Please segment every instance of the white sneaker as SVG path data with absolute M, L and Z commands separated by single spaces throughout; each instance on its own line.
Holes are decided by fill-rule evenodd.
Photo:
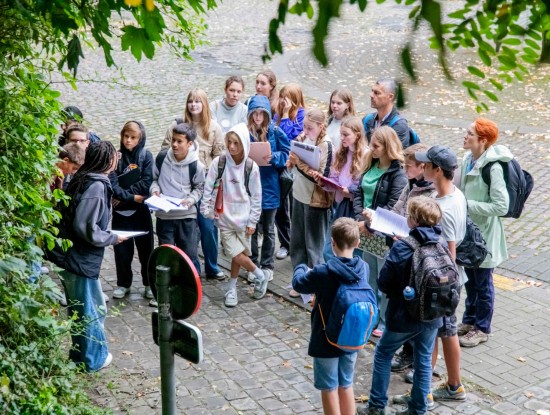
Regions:
M 97 370 L 101 370 L 107 367 L 111 364 L 113 357 L 111 353 L 108 353 L 108 354 L 105 361 L 101 367 Z
M 262 272 L 263 270 L 265 276 L 267 277 L 267 281 L 272 281 L 273 279 L 273 277 L 274 271 L 270 269 L 262 269 Z
M 105 293 L 103 292 L 102 294 L 105 302 L 108 303 L 110 300 L 109 296 Z
M 146 299 L 153 299 L 154 297 L 152 290 L 150 286 L 145 286 L 144 289 L 144 294 L 143 294 Z
M 246 271 L 246 277 L 248 281 L 248 282 L 252 283 L 255 282 L 256 277 L 255 276 L 252 272 L 248 271 Z
M 268 276 L 262 271 L 263 276 L 260 278 L 256 277 L 253 295 L 254 299 L 260 299 L 264 297 L 266 293 L 268 282 Z
M 130 288 L 120 287 L 122 286 L 117 286 L 115 290 L 113 292 L 113 298 L 117 299 L 121 299 L 125 297 L 125 295 L 129 293 L 130 292 Z
M 158 303 L 154 298 L 149 301 L 149 305 L 150 307 L 154 307 L 156 308 L 158 307 Z
M 231 288 L 226 292 L 225 297 L 225 306 L 228 307 L 235 307 L 238 303 L 237 292 L 236 288 Z
M 49 274 L 50 271 L 48 267 L 44 266 L 41 266 L 40 273 L 43 274 Z
M 287 257 L 289 253 L 287 249 L 288 248 L 282 247 L 277 251 L 276 256 L 276 258 L 281 260 L 286 258 Z

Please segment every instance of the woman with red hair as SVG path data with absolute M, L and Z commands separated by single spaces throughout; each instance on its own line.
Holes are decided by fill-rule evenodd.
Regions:
M 458 328 L 460 343 L 463 347 L 473 347 L 488 340 L 488 336 L 491 331 L 491 323 L 494 307 L 495 293 L 492 275 L 493 269 L 508 258 L 504 229 L 500 216 L 504 215 L 508 212 L 509 199 L 502 166 L 497 162 L 508 162 L 514 157 L 506 146 L 495 145 L 498 137 L 498 128 L 495 122 L 483 118 L 479 118 L 468 127 L 464 140 L 463 148 L 467 150 L 463 160 L 460 187 L 468 202 L 468 212 L 473 222 L 477 224 L 483 235 L 490 253 L 478 269 L 465 269 L 468 279 L 465 285 L 466 295 L 465 310 L 462 321 Z M 484 167 L 491 162 L 495 162 L 490 166 L 490 187 L 483 179 L 481 174 Z

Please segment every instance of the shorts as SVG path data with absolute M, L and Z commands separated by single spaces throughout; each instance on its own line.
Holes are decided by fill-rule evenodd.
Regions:
M 220 229 L 220 235 L 223 249 L 226 255 L 232 258 L 237 256 L 242 253 L 248 256 L 252 256 L 250 245 L 251 241 L 251 237 L 246 235 L 244 231 L 237 231 L 224 229 Z
M 347 353 L 339 357 L 331 358 L 313 358 L 314 380 L 314 387 L 319 390 L 324 391 L 331 391 L 339 388 L 348 388 L 353 385 L 354 375 L 354 369 L 357 357 L 357 352 L 352 353 Z

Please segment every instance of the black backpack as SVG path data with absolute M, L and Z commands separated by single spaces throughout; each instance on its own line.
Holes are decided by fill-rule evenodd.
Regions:
M 197 168 L 197 161 L 195 160 L 187 165 L 189 172 L 189 176 L 191 188 L 192 192 L 195 188 L 195 184 L 193 180 L 195 176 Z M 155 163 L 157 168 L 160 176 L 163 163 L 166 157 L 169 150 L 165 149 L 160 151 L 157 155 L 155 159 Z
M 428 241 L 420 244 L 414 237 L 410 236 L 402 240 L 414 249 L 412 260 L 411 272 L 409 285 L 415 289 L 415 299 L 405 301 L 407 312 L 414 318 L 422 322 L 428 322 L 444 316 L 452 316 L 455 311 L 460 299 L 460 288 L 458 271 L 445 241 L 441 238 L 437 241 Z
M 365 130 L 365 134 L 371 130 L 371 124 L 376 117 L 376 113 L 370 113 L 365 116 L 363 120 L 363 125 Z M 408 126 L 409 130 L 409 146 L 420 143 L 420 139 L 418 134 L 412 127 Z M 390 121 L 388 125 L 393 128 L 396 122 L 400 120 L 401 118 L 399 114 L 396 114 Z
M 250 198 L 251 194 L 249 188 L 249 182 L 251 173 L 253 168 L 254 162 L 252 159 L 247 158 L 245 164 L 245 186 L 247 193 Z M 218 167 L 217 181 L 221 179 L 225 169 L 226 161 L 226 156 L 223 154 L 219 156 Z
M 523 210 L 525 203 L 533 188 L 534 182 L 532 175 L 521 168 L 521 167 L 516 159 L 513 159 L 508 162 L 496 161 L 487 163 L 482 169 L 481 174 L 483 181 L 488 185 L 490 193 L 491 182 L 490 171 L 493 164 L 497 162 L 502 166 L 506 187 L 509 197 L 509 203 L 508 212 L 501 217 L 519 218 Z
M 479 228 L 471 219 L 468 214 L 466 221 L 466 233 L 461 243 L 456 248 L 456 263 L 461 266 L 468 268 L 475 269 L 479 268 L 489 253 L 487 249 L 486 243 Z

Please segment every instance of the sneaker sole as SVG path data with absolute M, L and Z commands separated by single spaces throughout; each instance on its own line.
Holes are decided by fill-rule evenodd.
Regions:
M 225 302 L 224 305 L 229 308 L 232 308 L 238 305 L 238 302 L 233 304 L 234 303 L 229 303 Z
M 461 342 L 460 341 L 460 345 L 461 347 L 470 348 L 475 347 L 482 343 L 484 343 L 488 341 L 488 339 L 484 339 L 486 340 L 481 340 L 478 342 L 474 344 L 464 344 Z

